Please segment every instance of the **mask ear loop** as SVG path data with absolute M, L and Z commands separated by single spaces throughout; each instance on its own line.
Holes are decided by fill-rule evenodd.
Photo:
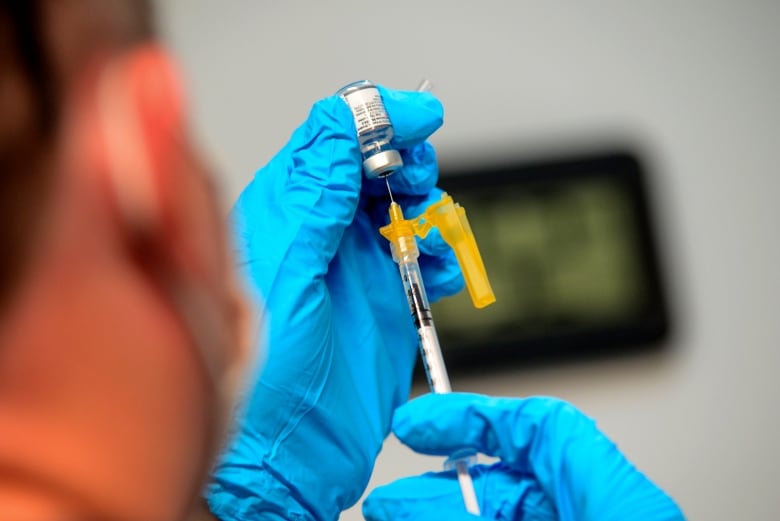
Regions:
M 252 324 L 250 319 L 258 315 L 243 308 L 243 299 L 236 297 L 233 303 L 218 302 L 217 298 L 231 296 L 213 292 L 196 280 L 197 274 L 191 270 L 183 270 L 173 258 L 154 258 L 162 252 L 150 240 L 158 230 L 166 225 L 163 209 L 163 189 L 175 189 L 177 171 L 162 171 L 162 165 L 174 165 L 186 175 L 205 175 L 203 165 L 198 162 L 185 138 L 181 90 L 172 62 L 165 52 L 153 45 L 144 45 L 105 65 L 98 73 L 95 92 L 96 121 L 105 151 L 104 170 L 108 188 L 119 218 L 131 231 L 137 255 L 174 306 L 196 350 L 198 360 L 216 398 L 209 408 L 209 424 L 203 430 L 207 433 L 204 475 L 211 469 L 212 461 L 227 432 L 216 431 L 215 426 L 219 426 L 226 431 L 240 389 L 253 363 L 227 363 L 221 350 L 227 347 L 240 350 L 234 359 L 246 361 L 253 341 L 244 346 L 225 346 L 225 341 L 232 338 L 229 332 L 230 324 L 221 311 L 223 305 L 233 306 L 242 330 L 241 338 L 251 338 L 249 331 L 257 331 L 261 326 Z M 157 79 L 153 93 L 143 92 L 140 85 L 151 78 Z M 161 136 L 163 145 L 156 148 L 152 138 Z M 151 126 L 141 115 L 154 113 Z

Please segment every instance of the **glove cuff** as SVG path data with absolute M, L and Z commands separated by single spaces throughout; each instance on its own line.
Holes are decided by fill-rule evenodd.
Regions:
M 208 486 L 205 495 L 210 511 L 221 521 L 313 521 L 317 518 L 305 509 L 293 496 L 287 488 L 263 472 L 261 476 L 256 476 L 250 488 L 221 480 L 215 481 Z

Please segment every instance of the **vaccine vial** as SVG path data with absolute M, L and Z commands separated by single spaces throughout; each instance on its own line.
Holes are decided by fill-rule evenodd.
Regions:
M 363 160 L 363 170 L 368 179 L 383 178 L 404 166 L 400 153 L 391 147 L 391 141 L 394 135 L 392 125 L 387 113 L 380 94 L 375 84 L 367 80 L 362 80 L 346 85 L 336 93 L 343 98 L 352 111 L 357 131 L 360 148 Z

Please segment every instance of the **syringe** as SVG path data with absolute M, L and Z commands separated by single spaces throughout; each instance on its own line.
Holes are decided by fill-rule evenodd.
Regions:
M 465 264 L 470 267 L 464 273 L 475 303 L 481 307 L 495 300 L 486 278 L 478 283 L 473 282 L 476 267 L 481 269 L 484 276 L 484 269 L 464 214 L 459 214 L 451 198 L 445 194 L 441 202 L 433 205 L 426 213 L 423 220 L 405 220 L 399 204 L 391 200 L 389 212 L 390 224 L 379 231 L 390 241 L 393 259 L 398 265 L 413 320 L 418 333 L 420 349 L 430 389 L 435 393 L 451 393 L 451 387 L 418 263 L 419 251 L 414 235 L 425 236 L 428 230 L 438 222 L 440 229 L 444 226 L 450 233 L 441 230 L 450 243 L 456 243 L 453 247 L 462 254 L 468 249 L 468 254 L 458 256 L 463 268 L 464 262 L 460 257 L 465 256 L 469 258 Z M 475 454 L 468 451 L 450 457 L 444 465 L 448 468 L 455 468 L 464 502 L 467 511 L 476 515 L 480 514 L 479 506 L 469 468 L 475 459 Z M 453 233 L 453 225 L 459 229 Z M 476 261 L 472 258 L 476 251 Z M 466 229 L 462 229 L 465 221 Z

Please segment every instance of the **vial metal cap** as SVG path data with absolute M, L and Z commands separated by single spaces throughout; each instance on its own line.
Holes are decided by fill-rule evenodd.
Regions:
M 371 179 L 387 176 L 403 167 L 403 161 L 399 152 L 395 150 L 388 150 L 374 154 L 363 161 L 363 169 L 366 176 Z

